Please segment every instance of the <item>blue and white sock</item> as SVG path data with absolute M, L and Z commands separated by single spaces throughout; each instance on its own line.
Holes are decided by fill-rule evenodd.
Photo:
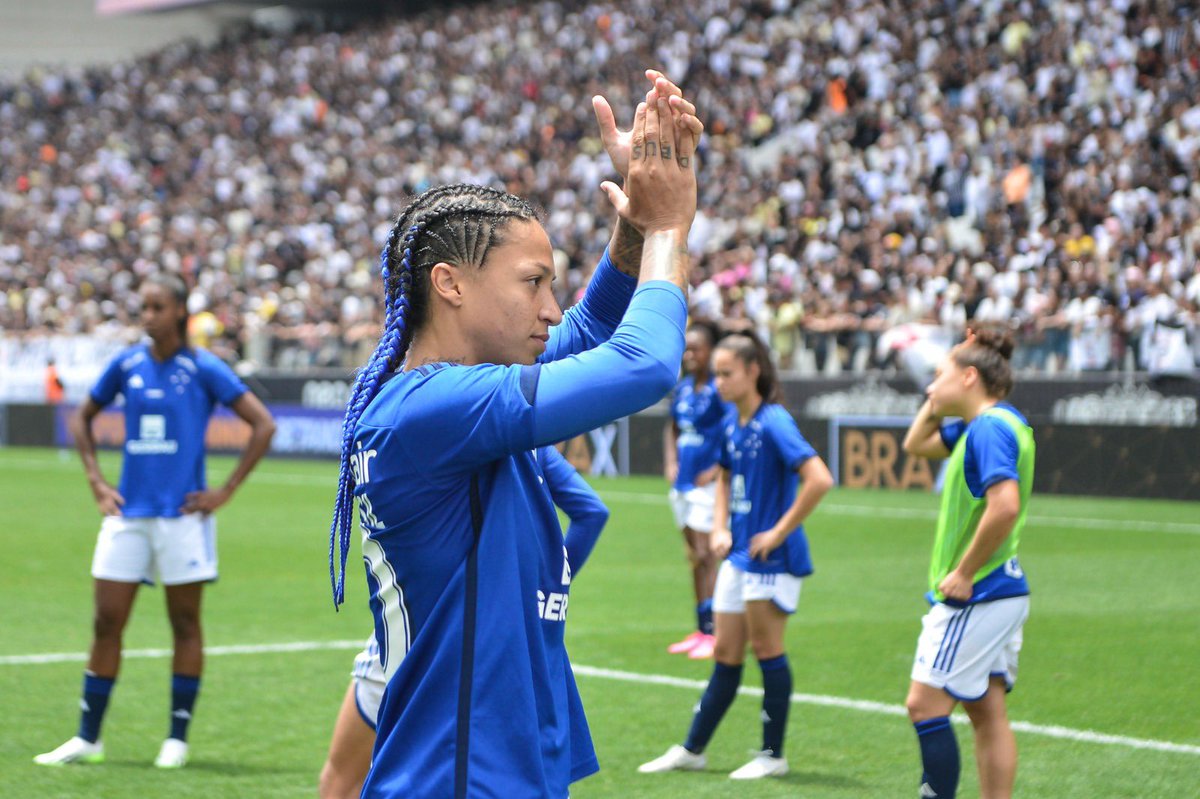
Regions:
M 742 672 L 742 665 L 731 666 L 717 662 L 707 687 L 696 708 L 691 726 L 684 747 L 693 753 L 698 754 L 704 750 L 721 720 L 736 696 Z
M 91 743 L 98 741 L 103 719 L 116 678 L 100 677 L 89 671 L 85 671 L 82 690 L 80 723 L 77 736 Z
M 769 752 L 775 757 L 782 757 L 792 686 L 792 674 L 786 653 L 773 658 L 760 661 L 764 691 L 762 707 L 763 715 L 763 751 Z
M 942 716 L 915 723 L 921 754 L 923 767 L 922 784 L 920 796 L 924 799 L 954 799 L 960 772 L 960 760 L 958 747 L 955 735 L 948 717 Z
M 183 741 L 187 740 L 188 727 L 191 721 L 193 708 L 197 697 L 200 685 L 200 678 L 174 673 L 172 677 L 171 702 L 172 711 L 169 737 Z

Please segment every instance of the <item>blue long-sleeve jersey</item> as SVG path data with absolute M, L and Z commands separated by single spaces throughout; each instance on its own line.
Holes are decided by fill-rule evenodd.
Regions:
M 686 308 L 681 290 L 666 282 L 651 282 L 634 290 L 634 283 L 604 258 L 584 298 L 553 331 L 545 356 L 535 365 L 428 365 L 398 374 L 384 386 L 358 422 L 351 461 L 364 531 L 363 550 L 380 654 L 388 682 L 380 712 L 372 769 L 363 787 L 363 797 L 541 797 L 562 799 L 570 783 L 596 771 L 598 764 L 563 641 L 571 575 L 562 532 L 535 448 L 574 436 L 654 403 L 671 389 L 681 359 Z

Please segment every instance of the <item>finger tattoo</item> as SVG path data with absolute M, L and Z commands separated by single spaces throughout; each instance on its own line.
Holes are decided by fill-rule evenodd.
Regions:
M 672 156 L 672 149 L 671 145 L 667 144 L 663 144 L 661 147 L 661 157 L 665 160 L 670 160 Z
M 682 168 L 688 168 L 691 159 L 687 156 L 681 156 L 677 159 L 679 163 Z
M 642 145 L 634 144 L 632 148 L 632 158 L 635 160 L 641 160 L 642 156 Z
M 649 158 L 654 157 L 657 153 L 657 142 L 645 142 L 646 156 Z

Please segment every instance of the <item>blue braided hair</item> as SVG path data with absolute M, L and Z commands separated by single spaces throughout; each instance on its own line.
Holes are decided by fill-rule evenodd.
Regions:
M 329 567 L 335 609 L 344 601 L 345 573 L 354 513 L 352 503 L 357 476 L 350 464 L 355 445 L 354 434 L 360 417 L 378 393 L 386 377 L 400 366 L 414 334 L 424 326 L 428 312 L 429 271 L 437 262 L 483 267 L 490 247 L 502 244 L 505 225 L 513 219 L 539 221 L 539 214 L 528 202 L 505 192 L 465 183 L 433 188 L 416 197 L 398 217 L 382 250 L 380 268 L 385 290 L 385 312 L 383 332 L 379 344 L 357 376 L 347 406 L 342 428 L 342 445 L 337 494 L 330 528 Z

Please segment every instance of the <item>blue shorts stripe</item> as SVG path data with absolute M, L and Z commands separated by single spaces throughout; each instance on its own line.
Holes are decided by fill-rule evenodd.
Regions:
M 962 623 L 959 625 L 955 639 L 949 653 L 949 657 L 944 669 L 947 673 L 952 669 L 958 650 L 964 637 L 971 613 L 974 606 L 969 606 L 962 614 Z
M 932 666 L 933 670 L 944 670 L 942 665 L 945 659 L 952 640 L 962 615 L 962 610 L 955 612 L 948 624 Z

